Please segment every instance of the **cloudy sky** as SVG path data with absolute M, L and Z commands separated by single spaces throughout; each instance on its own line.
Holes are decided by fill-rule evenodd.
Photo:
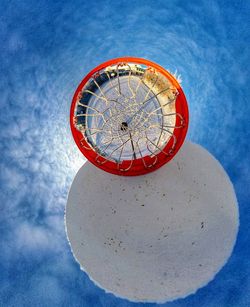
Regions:
M 183 89 L 189 102 L 190 114 L 190 124 L 188 139 L 205 147 L 218 159 L 228 173 L 235 187 L 240 209 L 240 230 L 234 251 L 229 261 L 212 282 L 192 296 L 163 305 L 168 307 L 201 306 L 249 306 L 250 281 L 249 208 L 250 156 L 249 91 L 250 1 L 208 1 L 76 1 L 0 0 L 0 90 L 0 150 L 0 229 L 0 306 L 106 306 L 111 307 L 140 306 L 115 297 L 96 287 L 73 259 L 64 231 L 64 212 L 69 188 L 77 171 L 85 161 L 73 141 L 69 126 L 69 109 L 74 91 L 85 74 L 100 63 L 111 58 L 128 55 L 146 58 L 156 62 L 172 72 L 181 75 Z M 155 306 L 153 303 L 141 306 Z

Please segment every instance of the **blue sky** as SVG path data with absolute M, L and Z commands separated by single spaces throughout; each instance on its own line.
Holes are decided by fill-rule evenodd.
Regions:
M 228 263 L 208 285 L 187 298 L 163 305 L 171 307 L 198 306 L 250 306 L 250 279 L 249 215 L 250 195 L 249 191 L 250 171 L 249 138 L 250 134 L 249 113 L 249 91 L 250 1 L 92 1 L 8 1 L 2 0 L 0 4 L 0 73 L 0 132 L 1 140 L 0 181 L 1 209 L 0 222 L 1 231 L 0 242 L 0 306 L 140 306 L 115 297 L 96 287 L 80 269 L 71 254 L 64 230 L 64 213 L 69 187 L 77 171 L 85 160 L 77 149 L 71 136 L 68 119 L 71 100 L 76 87 L 87 72 L 100 63 L 111 58 L 128 55 L 147 58 L 156 62 L 172 72 L 178 71 L 182 78 L 182 85 L 188 101 L 190 110 L 190 126 L 187 138 L 204 146 L 219 160 L 228 173 L 235 187 L 240 209 L 240 230 L 234 251 Z M 156 306 L 147 304 L 143 306 Z

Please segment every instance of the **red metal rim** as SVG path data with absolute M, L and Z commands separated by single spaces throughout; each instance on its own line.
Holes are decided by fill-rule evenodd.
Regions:
M 113 174 L 125 176 L 133 176 L 142 175 L 153 171 L 159 168 L 163 165 L 171 160 L 179 150 L 183 143 L 187 134 L 189 119 L 189 113 L 186 99 L 181 87 L 177 80 L 166 70 L 159 65 L 146 59 L 133 57 L 123 57 L 109 60 L 97 66 L 86 75 L 77 88 L 73 97 L 70 112 L 70 124 L 73 137 L 79 149 L 86 158 L 97 167 L 103 170 Z M 143 163 L 142 158 L 134 160 L 133 166 L 126 172 L 119 170 L 116 163 L 109 160 L 103 164 L 96 163 L 96 159 L 98 154 L 92 149 L 84 138 L 81 132 L 75 127 L 74 120 L 74 115 L 78 97 L 81 91 L 84 86 L 92 76 L 92 75 L 108 66 L 117 64 L 122 62 L 135 63 L 149 66 L 156 69 L 167 78 L 168 78 L 173 85 L 178 90 L 179 94 L 177 97 L 175 105 L 177 113 L 180 113 L 184 119 L 185 123 L 184 127 L 181 129 L 174 129 L 173 133 L 177 140 L 174 151 L 171 155 L 167 155 L 162 151 L 157 154 L 157 162 L 152 168 L 145 168 Z M 171 142 L 168 142 L 163 150 L 166 152 L 171 148 Z M 176 121 L 176 126 L 178 126 L 180 120 L 177 116 Z M 84 147 L 89 147 L 89 150 Z

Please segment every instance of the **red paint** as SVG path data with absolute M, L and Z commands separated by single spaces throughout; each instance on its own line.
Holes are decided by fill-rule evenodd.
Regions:
M 186 99 L 180 85 L 174 77 L 167 71 L 157 64 L 145 59 L 132 57 L 124 57 L 110 60 L 101 64 L 88 73 L 78 86 L 74 95 L 73 98 L 70 111 L 70 124 L 72 133 L 75 141 L 78 147 L 85 157 L 92 163 L 103 170 L 113 174 L 127 176 L 134 176 L 148 173 L 157 169 L 172 159 L 179 150 L 183 143 L 188 129 L 189 117 L 188 107 Z M 132 167 L 126 172 L 117 169 L 117 163 L 110 161 L 109 160 L 102 165 L 98 164 L 95 160 L 98 155 L 88 144 L 84 138 L 81 132 L 76 129 L 74 122 L 74 113 L 77 102 L 78 96 L 81 92 L 82 89 L 87 82 L 94 74 L 108 66 L 116 64 L 121 62 L 124 62 L 142 64 L 155 68 L 167 78 L 168 78 L 173 85 L 178 90 L 179 94 L 177 97 L 175 106 L 176 108 L 176 112 L 181 114 L 185 122 L 185 126 L 181 129 L 175 128 L 173 132 L 177 140 L 173 154 L 168 156 L 161 152 L 157 154 L 158 160 L 154 166 L 150 168 L 145 168 L 141 158 L 134 160 Z M 166 152 L 171 148 L 172 141 L 168 142 L 163 150 Z M 130 164 L 130 160 L 122 162 L 123 169 Z M 176 126 L 180 125 L 180 119 L 177 115 L 176 120 Z M 151 159 L 147 155 L 143 160 Z M 81 144 L 89 148 L 89 150 L 85 149 Z M 100 155 L 99 160 L 103 159 Z

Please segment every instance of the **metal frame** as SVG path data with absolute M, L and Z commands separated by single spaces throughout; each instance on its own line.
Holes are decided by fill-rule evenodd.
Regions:
M 178 151 L 183 143 L 187 132 L 189 119 L 188 106 L 185 96 L 177 80 L 167 71 L 157 64 L 141 58 L 129 57 L 124 57 L 110 60 L 101 64 L 88 73 L 79 85 L 74 95 L 71 106 L 70 115 L 70 123 L 72 134 L 77 145 L 80 150 L 91 163 L 104 170 L 113 174 L 127 176 L 134 176 L 148 173 L 157 169 L 172 159 Z M 100 76 L 99 72 L 109 66 L 116 65 L 116 72 L 119 86 L 115 87 L 118 96 L 122 95 L 119 78 L 119 67 L 125 65 L 129 67 L 128 74 L 128 83 L 132 96 L 136 94 L 130 86 L 131 69 L 129 63 L 141 64 L 159 72 L 166 77 L 175 88 L 178 94 L 175 100 L 175 113 L 161 114 L 161 116 L 176 116 L 176 122 L 174 126 L 162 125 L 152 125 L 148 127 L 161 129 L 161 133 L 167 132 L 171 135 L 164 148 L 159 147 L 159 140 L 155 145 L 144 130 L 144 141 L 146 141 L 148 148 L 151 154 L 147 156 L 142 155 L 140 147 L 140 140 L 134 141 L 130 133 L 128 139 L 121 144 L 115 151 L 120 150 L 120 159 L 126 142 L 130 142 L 133 149 L 133 153 L 130 160 L 122 160 L 118 161 L 112 160 L 112 153 L 109 157 L 102 155 L 103 152 L 93 144 L 77 129 L 76 124 L 75 112 L 78 105 L 87 108 L 93 109 L 97 114 L 92 114 L 92 116 L 104 116 L 99 111 L 87 105 L 80 102 L 81 95 L 83 94 L 82 90 L 89 80 L 92 79 L 95 85 L 99 90 L 102 96 L 97 96 L 108 106 L 108 100 L 96 80 Z M 148 98 L 148 96 L 154 86 L 154 84 L 148 91 L 142 104 L 142 107 L 149 102 L 153 97 Z M 147 118 L 154 116 L 161 107 L 147 114 Z M 98 127 L 95 132 L 89 134 L 91 135 L 102 132 L 102 128 Z M 84 90 L 85 93 L 96 96 L 96 94 L 89 90 Z M 152 152 L 149 148 L 151 143 L 157 150 Z M 106 148 L 111 144 L 114 139 L 111 135 L 111 139 Z M 111 77 L 107 74 L 109 81 L 112 82 Z M 88 116 L 88 114 L 81 114 L 80 116 Z M 168 129 L 173 128 L 173 133 Z M 140 85 L 138 81 L 137 91 Z M 165 89 L 160 92 L 166 91 L 170 89 Z M 166 105 L 172 102 L 171 100 Z M 155 97 L 161 93 L 155 95 Z M 106 124 L 107 122 L 104 118 Z

